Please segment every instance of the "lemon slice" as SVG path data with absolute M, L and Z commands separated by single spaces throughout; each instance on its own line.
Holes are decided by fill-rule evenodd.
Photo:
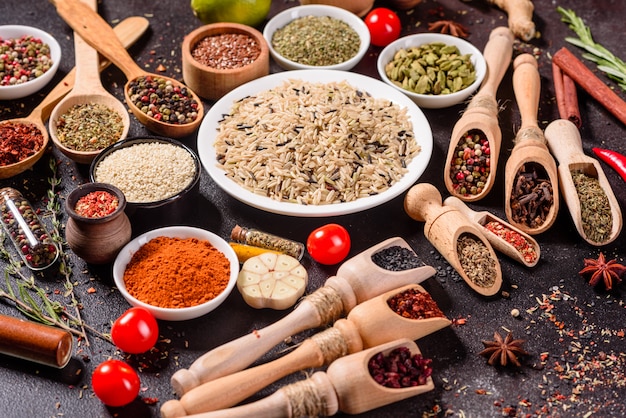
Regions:
M 292 307 L 303 294 L 308 282 L 308 273 L 298 260 L 288 255 L 271 252 L 267 252 L 247 259 L 243 265 L 237 279 L 237 286 L 243 298 L 250 306 L 258 309 L 267 308 L 282 310 Z

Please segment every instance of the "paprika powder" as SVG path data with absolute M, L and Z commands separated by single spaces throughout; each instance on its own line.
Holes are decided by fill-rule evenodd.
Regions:
M 196 306 L 211 300 L 219 295 L 227 287 L 230 276 L 230 263 L 227 257 L 209 242 L 195 238 L 179 238 L 162 236 L 154 238 L 146 243 L 133 255 L 124 272 L 124 280 L 127 291 L 135 298 L 150 305 L 166 308 L 182 308 Z

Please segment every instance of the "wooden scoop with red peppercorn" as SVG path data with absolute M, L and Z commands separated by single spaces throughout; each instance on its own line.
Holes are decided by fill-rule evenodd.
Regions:
M 496 98 L 497 89 L 511 61 L 512 53 L 513 35 L 507 27 L 498 27 L 493 30 L 485 47 L 483 54 L 487 64 L 487 74 L 479 90 L 473 97 L 464 113 L 455 125 L 452 133 L 444 169 L 444 183 L 450 194 L 468 202 L 480 200 L 488 194 L 494 184 L 502 136 L 498 120 L 498 106 Z
M 620 234 L 622 227 L 622 216 L 619 204 L 613 192 L 610 184 L 599 162 L 593 158 L 584 154 L 579 130 L 573 123 L 565 119 L 557 119 L 549 124 L 545 131 L 545 136 L 550 150 L 559 162 L 558 168 L 560 189 L 571 215 L 574 224 L 580 236 L 591 245 L 602 246 L 614 241 Z M 582 204 L 573 176 L 577 172 L 590 179 L 595 179 L 604 192 L 605 202 L 609 207 L 604 207 L 602 210 L 610 214 L 611 221 L 610 225 L 592 225 L 595 218 L 598 214 L 598 210 L 593 210 L 593 207 L 584 211 L 590 219 L 583 217 Z M 600 208 L 600 201 L 592 202 Z
M 455 207 L 469 219 L 485 230 L 485 237 L 497 251 L 501 252 L 528 267 L 533 267 L 538 263 L 540 256 L 540 247 L 536 240 L 529 235 L 505 221 L 499 218 L 487 211 L 474 211 L 460 199 L 454 196 L 450 196 L 443 201 L 444 206 Z
M 394 237 L 375 245 L 344 262 L 339 268 L 336 275 L 328 278 L 323 286 L 301 300 L 292 312 L 274 323 L 224 344 L 202 355 L 187 369 L 180 369 L 171 377 L 171 383 L 176 393 L 181 396 L 198 385 L 244 369 L 267 353 L 286 338 L 308 329 L 312 329 L 331 323 L 351 311 L 356 305 L 389 291 L 408 284 L 420 283 L 436 273 L 434 268 L 423 264 L 415 266 L 409 265 L 404 268 L 395 270 L 383 267 L 373 261 L 373 257 L 388 249 L 400 248 L 416 256 L 407 242 L 401 238 Z
M 415 340 L 452 324 L 426 291 L 420 285 L 409 285 L 391 291 L 357 305 L 349 314 L 347 318 L 337 320 L 333 327 L 314 335 L 306 340 L 293 351 L 277 359 L 203 384 L 184 394 L 180 400 L 172 400 L 165 403 L 160 411 L 163 418 L 172 418 L 215 410 L 232 406 L 248 398 L 267 386 L 292 373 L 309 368 L 315 368 L 330 364 L 338 359 L 366 348 L 388 343 L 402 337 Z
M 362 413 L 434 390 L 434 385 L 431 375 L 430 360 L 423 358 L 419 349 L 414 341 L 403 338 L 343 357 L 331 363 L 326 372 L 318 371 L 309 378 L 283 387 L 266 398 L 236 407 L 193 415 L 199 418 L 226 418 L 277 417 L 296 418 L 308 416 L 332 416 L 340 411 L 352 415 Z M 384 375 L 385 367 L 379 367 L 382 362 L 395 365 L 401 362 L 405 367 L 400 366 L 396 369 L 407 372 L 393 373 L 397 377 L 412 376 L 407 379 L 395 382 L 386 381 Z
M 521 126 L 515 137 L 515 144 L 505 167 L 505 214 L 510 223 L 530 235 L 540 234 L 548 230 L 555 222 L 559 208 L 559 192 L 556 162 L 548 150 L 545 137 L 538 125 L 537 118 L 540 93 L 540 78 L 537 61 L 531 54 L 520 54 L 514 61 L 513 87 L 521 118 Z
M 124 93 L 127 104 L 139 122 L 149 130 L 162 136 L 178 138 L 190 135 L 197 129 L 201 122 L 204 114 L 203 103 L 193 91 L 175 79 L 145 71 L 135 62 L 116 37 L 108 23 L 93 10 L 79 0 L 50 0 L 55 6 L 58 13 L 71 28 L 85 41 L 113 63 L 124 73 L 128 80 L 124 88 Z

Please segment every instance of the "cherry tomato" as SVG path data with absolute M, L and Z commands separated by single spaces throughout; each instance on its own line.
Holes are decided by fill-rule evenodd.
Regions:
M 106 405 L 115 407 L 127 405 L 133 401 L 138 395 L 140 388 L 140 380 L 138 375 L 134 369 L 128 364 L 123 361 L 113 359 L 102 362 L 94 371 L 92 377 L 92 387 L 97 397 Z
M 343 226 L 336 224 L 327 224 L 316 229 L 310 234 L 307 240 L 307 249 L 312 258 L 319 263 L 329 265 L 337 264 L 346 258 L 350 250 L 351 245 L 351 241 L 349 233 Z
M 396 13 L 386 8 L 379 7 L 372 10 L 366 16 L 364 21 L 370 33 L 371 38 L 371 42 L 373 45 L 382 47 L 386 46 L 395 40 L 400 36 L 402 26 L 399 18 Z
M 143 353 L 151 349 L 155 344 L 159 335 L 158 323 L 154 316 L 146 309 L 141 307 L 132 307 L 125 312 L 114 322 L 111 332 L 111 336 L 116 346 L 121 350 L 128 353 L 135 354 Z

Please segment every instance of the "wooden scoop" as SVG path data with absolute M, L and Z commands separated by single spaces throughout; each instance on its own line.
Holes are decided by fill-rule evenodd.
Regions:
M 273 418 L 277 417 L 296 418 L 308 416 L 332 416 L 340 411 L 352 415 L 359 414 L 412 397 L 425 393 L 434 389 L 432 378 L 428 377 L 425 384 L 403 388 L 389 388 L 381 385 L 374 380 L 369 372 L 368 361 L 379 353 L 387 356 L 392 350 L 402 347 L 409 348 L 411 355 L 422 354 L 415 343 L 406 337 L 337 359 L 329 366 L 326 372 L 316 372 L 308 379 L 282 387 L 271 395 L 258 401 L 233 408 L 220 410 L 189 416 L 195 418 Z
M 448 206 L 443 206 L 441 194 L 433 185 L 426 183 L 421 183 L 412 187 L 405 197 L 404 206 L 405 210 L 410 217 L 421 222 L 425 221 L 424 232 L 425 236 L 472 289 L 483 296 L 493 296 L 498 292 L 502 284 L 502 276 L 500 264 L 489 242 L 478 228 L 456 208 Z M 476 240 L 482 241 L 494 263 L 494 277 L 489 278 L 492 282 L 486 285 L 475 283 L 465 270 L 461 263 L 457 249 L 457 244 L 463 235 L 468 235 Z
M 507 218 L 511 224 L 531 235 L 539 234 L 549 229 L 555 221 L 558 214 L 559 204 L 558 181 L 556 164 L 546 145 L 546 140 L 537 122 L 537 116 L 540 92 L 540 78 L 536 60 L 531 54 L 521 54 L 514 61 L 513 86 L 521 117 L 521 126 L 515 138 L 515 144 L 505 168 L 505 211 Z M 544 171 L 552 188 L 552 203 L 542 223 L 536 226 L 531 226 L 524 222 L 518 222 L 514 219 L 511 202 L 513 191 L 518 180 L 517 176 L 521 169 L 530 167 L 535 166 Z
M 187 369 L 180 369 L 171 377 L 171 383 L 177 395 L 181 396 L 198 385 L 244 369 L 291 335 L 331 323 L 350 311 L 358 304 L 383 293 L 407 284 L 422 282 L 436 273 L 434 268 L 425 265 L 410 270 L 392 271 L 381 268 L 372 261 L 372 255 L 389 247 L 398 246 L 413 250 L 402 238 L 396 237 L 384 241 L 345 261 L 339 268 L 336 276 L 329 277 L 324 286 L 302 300 L 291 313 L 276 322 L 253 333 L 249 333 L 209 351 L 200 357 Z
M 575 226 L 580 236 L 590 244 L 596 246 L 606 245 L 615 240 L 620 234 L 622 227 L 622 214 L 617 200 L 599 162 L 583 153 L 582 142 L 578 128 L 570 120 L 559 119 L 550 123 L 546 129 L 545 134 L 549 148 L 559 163 L 558 169 L 561 192 L 568 207 Z M 581 206 L 577 191 L 571 175 L 572 171 L 580 171 L 591 177 L 596 178 L 606 195 L 611 209 L 612 221 L 612 227 L 609 235 L 604 241 L 600 242 L 590 239 L 584 231 L 584 225 L 581 215 Z
M 409 285 L 402 288 L 391 291 L 356 306 L 350 313 L 347 319 L 338 319 L 332 328 L 317 334 L 306 340 L 292 352 L 273 361 L 207 382 L 189 391 L 179 400 L 172 400 L 165 403 L 161 410 L 162 418 L 172 418 L 229 407 L 241 402 L 267 386 L 292 373 L 309 368 L 314 368 L 330 364 L 335 360 L 348 354 L 360 351 L 365 347 L 370 347 L 389 342 L 404 337 L 415 340 L 451 324 L 446 317 L 438 317 L 422 319 L 411 319 L 403 317 L 392 310 L 387 303 L 388 299 L 412 287 L 423 293 L 427 292 L 419 285 Z
M 0 123 L 8 123 L 29 125 L 33 125 L 39 129 L 44 139 L 42 147 L 39 152 L 43 155 L 49 141 L 49 137 L 45 122 L 48 120 L 53 109 L 64 96 L 71 91 L 74 85 L 76 73 L 75 67 L 52 89 L 37 107 L 35 107 L 27 117 L 10 119 Z M 149 25 L 148 20 L 142 17 L 129 17 L 118 24 L 114 29 L 115 34 L 126 48 L 132 45 L 145 31 Z M 32 158 L 28 159 L 33 162 L 28 166 L 24 166 L 19 163 L 15 164 L 16 172 L 11 172 L 7 166 L 3 172 L 6 178 L 10 177 L 29 168 L 40 158 Z M 102 60 L 99 66 L 101 72 L 111 63 L 106 60 Z
M 74 34 L 76 72 L 76 78 L 73 90 L 62 99 L 52 111 L 49 126 L 51 138 L 60 151 L 71 159 L 79 163 L 88 164 L 98 155 L 100 151 L 79 151 L 69 147 L 62 143 L 57 134 L 57 124 L 60 117 L 67 113 L 69 109 L 76 105 L 93 104 L 103 105 L 119 114 L 124 128 L 119 139 L 123 139 L 127 136 L 130 125 L 129 115 L 124 104 L 106 90 L 100 81 L 99 60 L 99 53 L 86 43 L 79 35 Z M 95 0 L 81 0 L 94 10 L 98 7 Z
M 90 45 L 111 61 L 124 73 L 128 80 L 125 86 L 124 91 L 127 104 L 140 123 L 144 125 L 149 130 L 166 137 L 179 138 L 192 134 L 200 125 L 204 112 L 202 102 L 194 92 L 175 79 L 144 71 L 131 57 L 113 34 L 110 25 L 93 10 L 79 0 L 50 0 L 55 6 L 58 13 L 72 29 Z M 174 124 L 166 123 L 149 116 L 136 106 L 128 93 L 131 83 L 137 79 L 144 77 L 154 77 L 171 81 L 174 86 L 185 88 L 197 104 L 197 117 L 193 122 L 182 124 Z
M 496 99 L 497 89 L 511 61 L 512 54 L 513 34 L 507 27 L 498 27 L 493 30 L 485 47 L 483 54 L 487 64 L 487 74 L 478 92 L 473 97 L 464 113 L 455 125 L 452 133 L 446 161 L 449 162 L 444 165 L 444 179 L 445 185 L 450 194 L 464 201 L 473 201 L 480 200 L 488 194 L 494 184 L 500 150 L 502 136 L 498 120 L 498 105 Z M 467 132 L 480 131 L 488 141 L 490 150 L 490 171 L 482 191 L 475 194 L 468 194 L 460 193 L 456 188 L 451 176 L 449 164 L 456 158 L 456 148 Z
M 536 240 L 529 235 L 510 224 L 487 211 L 482 211 L 478 212 L 474 211 L 460 199 L 454 196 L 450 196 L 443 201 L 444 206 L 455 207 L 469 219 L 484 228 L 489 222 L 496 222 L 521 236 L 532 251 L 531 254 L 524 255 L 511 243 L 500 236 L 488 231 L 485 232 L 485 236 L 494 249 L 505 254 L 516 261 L 528 267 L 533 267 L 538 263 L 540 256 L 540 247 Z

